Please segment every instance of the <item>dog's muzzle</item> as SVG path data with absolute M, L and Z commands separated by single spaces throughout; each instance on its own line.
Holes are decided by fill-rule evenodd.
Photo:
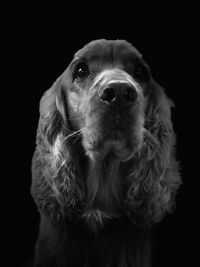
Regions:
M 125 104 L 130 104 L 134 103 L 137 98 L 138 95 L 135 88 L 131 85 L 129 83 L 123 82 L 111 82 L 100 92 L 99 96 L 101 100 L 102 101 L 107 104 L 113 104 L 119 101 L 123 102 Z
M 97 86 L 98 86 L 99 97 L 101 101 L 109 105 L 114 104 L 118 102 L 122 102 L 126 105 L 133 104 L 137 98 L 138 96 L 139 86 L 135 80 L 126 72 L 120 69 L 116 68 L 114 69 L 108 69 L 101 72 L 96 78 L 93 85 L 93 88 Z

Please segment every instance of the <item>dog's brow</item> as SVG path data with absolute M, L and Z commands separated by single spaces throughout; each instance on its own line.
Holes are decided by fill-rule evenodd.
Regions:
M 136 88 L 137 92 L 140 88 L 139 84 L 126 72 L 120 69 L 116 68 L 112 69 L 106 69 L 102 71 L 102 72 L 97 75 L 95 79 L 92 87 L 94 87 L 98 84 L 100 84 L 102 86 L 106 85 L 104 84 L 109 84 L 111 81 L 113 84 L 113 81 L 118 82 L 126 82 L 131 84 Z
M 102 53 L 100 54 L 93 54 L 88 56 L 88 60 L 91 61 L 97 61 L 102 60 L 105 56 L 106 55 Z

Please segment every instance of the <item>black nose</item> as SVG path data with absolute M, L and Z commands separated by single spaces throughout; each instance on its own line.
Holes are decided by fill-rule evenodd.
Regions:
M 115 83 L 111 84 L 105 88 L 104 89 L 100 95 L 100 99 L 106 103 L 109 104 L 113 103 L 120 99 L 127 103 L 132 103 L 136 100 L 138 93 L 137 95 L 136 89 L 128 84 L 124 83 L 118 83 L 114 84 Z

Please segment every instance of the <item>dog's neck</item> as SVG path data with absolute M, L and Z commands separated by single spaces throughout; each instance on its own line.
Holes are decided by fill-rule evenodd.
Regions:
M 86 210 L 84 216 L 89 222 L 89 223 L 94 225 L 97 224 L 103 225 L 106 220 L 121 216 L 122 211 L 121 202 L 122 184 L 122 180 L 120 176 L 120 162 L 117 158 L 112 155 L 108 155 L 107 157 L 100 161 L 95 161 L 89 160 L 89 166 L 87 175 L 86 179 L 87 195 L 87 203 Z

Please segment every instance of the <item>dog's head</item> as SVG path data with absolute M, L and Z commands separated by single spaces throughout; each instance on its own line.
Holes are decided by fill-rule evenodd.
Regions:
M 115 158 L 122 167 L 120 171 L 125 184 L 126 192 L 119 195 L 127 213 L 133 217 L 137 214 L 141 217 L 153 221 L 159 220 L 165 212 L 171 209 L 175 193 L 180 183 L 177 166 L 174 155 L 175 136 L 173 130 L 171 119 L 170 109 L 173 104 L 171 100 L 165 95 L 164 91 L 153 79 L 149 68 L 138 51 L 128 42 L 121 40 L 112 41 L 98 40 L 90 43 L 77 52 L 66 70 L 43 96 L 40 105 L 40 120 L 38 130 L 38 147 L 40 147 L 40 154 L 48 150 L 44 160 L 49 160 L 43 175 L 52 181 L 54 193 L 65 206 L 74 208 L 78 200 L 83 202 L 87 191 L 92 191 L 93 201 L 98 195 L 99 190 L 102 202 L 103 194 L 109 195 L 112 190 L 105 193 L 102 188 L 101 182 L 96 180 L 98 186 L 94 184 L 94 180 L 90 178 L 89 183 L 94 185 L 88 185 L 86 191 L 84 187 L 86 182 L 82 178 L 78 178 L 81 171 L 77 166 L 80 159 L 80 154 L 85 154 L 89 161 L 99 164 L 107 157 Z M 63 169 L 65 170 L 59 179 L 55 179 Z M 117 187 L 121 186 L 121 182 L 117 182 Z M 110 187 L 114 187 L 110 181 Z
M 146 97 L 151 77 L 149 68 L 142 58 L 141 54 L 130 44 L 125 41 L 114 41 L 98 40 L 90 43 L 76 53 L 66 72 L 63 77 L 63 87 L 69 112 L 69 115 L 73 129 L 81 132 L 83 146 L 88 156 L 93 160 L 98 160 L 111 152 L 123 161 L 130 159 L 141 147 L 144 133 L 145 109 L 147 102 Z

